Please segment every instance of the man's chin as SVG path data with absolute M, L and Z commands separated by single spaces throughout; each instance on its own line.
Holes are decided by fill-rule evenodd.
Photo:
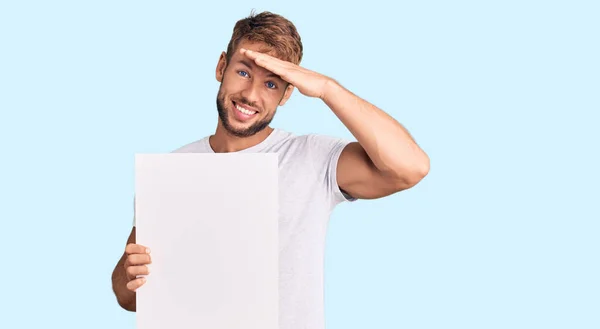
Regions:
M 232 135 L 238 137 L 249 137 L 253 136 L 263 130 L 265 128 L 259 129 L 254 126 L 252 122 L 242 123 L 238 122 L 234 120 L 233 121 L 228 119 L 223 125 L 226 131 Z

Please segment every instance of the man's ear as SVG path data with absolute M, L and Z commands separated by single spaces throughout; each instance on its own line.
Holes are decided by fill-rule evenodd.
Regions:
M 294 87 L 293 85 L 288 83 L 287 87 L 281 100 L 280 101 L 279 106 L 283 106 L 287 101 L 290 97 L 294 89 Z
M 219 58 L 218 63 L 216 69 L 216 79 L 218 82 L 222 82 L 225 70 L 227 66 L 226 52 L 222 52 Z

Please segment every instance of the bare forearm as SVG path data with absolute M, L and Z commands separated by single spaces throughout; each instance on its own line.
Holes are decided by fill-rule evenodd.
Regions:
M 350 92 L 334 80 L 330 80 L 328 84 L 322 98 L 326 104 L 350 131 L 364 149 L 373 163 L 381 172 L 393 175 L 404 175 L 408 174 L 425 175 L 429 168 L 429 158 L 422 149 L 418 146 L 405 128 L 392 117 L 380 109 Z
M 125 271 L 124 262 L 124 258 L 121 258 L 115 268 L 112 275 L 112 285 L 113 291 L 115 295 L 120 306 L 126 310 L 134 312 L 136 311 L 136 293 L 132 291 L 127 288 L 127 284 L 128 280 Z

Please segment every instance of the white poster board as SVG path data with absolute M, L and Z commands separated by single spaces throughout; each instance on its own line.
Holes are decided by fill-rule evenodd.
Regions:
M 146 284 L 137 290 L 137 329 L 193 328 L 198 329 L 278 329 L 278 246 L 278 154 L 238 153 L 200 154 L 196 153 L 171 153 L 167 154 L 140 154 L 135 157 L 136 227 L 137 243 L 147 246 L 151 251 L 152 262 Z

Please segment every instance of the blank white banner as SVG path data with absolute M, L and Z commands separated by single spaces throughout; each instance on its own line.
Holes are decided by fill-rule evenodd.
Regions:
M 137 154 L 135 160 L 136 224 L 137 242 L 151 249 L 152 262 L 146 284 L 137 291 L 137 329 L 278 329 L 279 294 L 278 287 L 278 154 L 236 153 L 202 154 L 195 153 Z

